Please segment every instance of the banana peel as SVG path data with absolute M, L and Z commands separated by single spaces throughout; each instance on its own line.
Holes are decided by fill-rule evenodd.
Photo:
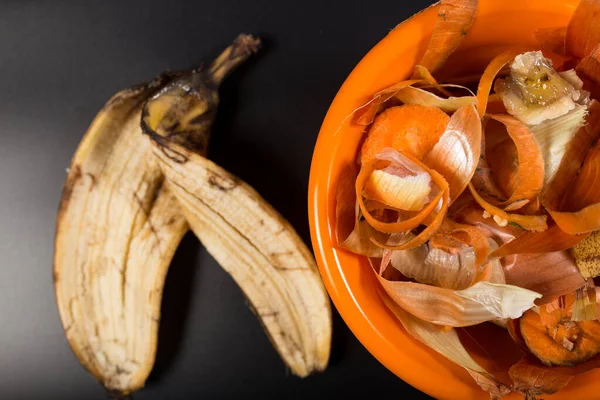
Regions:
M 139 123 L 143 103 L 150 94 L 170 78 L 162 77 L 150 83 L 122 91 L 111 98 L 94 120 L 74 155 L 63 191 L 57 218 L 54 265 L 54 279 L 57 302 L 65 333 L 73 351 L 90 372 L 108 388 L 132 391 L 142 386 L 154 362 L 163 285 L 168 266 L 180 240 L 188 228 L 174 195 L 166 188 L 160 167 L 153 158 L 151 146 L 143 137 Z
M 225 77 L 257 49 L 258 41 L 249 35 L 240 35 L 206 70 L 166 73 L 152 81 L 123 91 L 112 97 L 96 116 L 74 155 L 65 184 L 57 217 L 54 264 L 54 280 L 58 309 L 70 346 L 83 365 L 109 390 L 125 395 L 142 388 L 154 364 L 163 286 L 170 262 L 181 239 L 190 227 L 209 252 L 234 279 L 249 299 L 274 346 L 293 373 L 302 377 L 325 368 L 329 357 L 331 337 L 331 313 L 329 301 L 312 255 L 292 227 L 251 187 L 206 158 L 211 128 L 219 101 L 218 88 Z

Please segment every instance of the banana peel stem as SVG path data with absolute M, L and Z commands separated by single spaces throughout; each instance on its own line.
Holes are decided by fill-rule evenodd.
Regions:
M 251 35 L 245 34 L 240 34 L 213 62 L 208 68 L 207 72 L 215 86 L 218 87 L 222 82 L 232 71 L 246 60 L 253 54 L 257 52 L 260 46 L 260 40 Z

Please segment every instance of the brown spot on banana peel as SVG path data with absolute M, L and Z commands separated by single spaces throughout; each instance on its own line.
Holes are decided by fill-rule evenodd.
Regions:
M 216 188 L 221 191 L 226 192 L 231 190 L 238 186 L 240 180 L 236 177 L 228 176 L 222 176 L 212 170 L 208 179 L 208 184 L 211 186 Z
M 213 84 L 218 87 L 231 71 L 233 69 L 238 65 L 245 60 L 252 54 L 257 52 L 260 47 L 260 40 L 250 35 L 244 34 L 240 34 L 234 41 L 224 52 L 215 59 L 208 69 L 208 75 L 211 76 Z

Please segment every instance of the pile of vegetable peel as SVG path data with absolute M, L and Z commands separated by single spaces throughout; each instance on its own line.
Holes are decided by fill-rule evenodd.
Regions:
M 468 33 L 477 12 L 477 0 L 442 0 L 429 44 L 412 77 L 379 91 L 352 115 L 353 123 L 364 127 L 364 137 L 354 165 L 348 165 L 339 178 L 336 201 L 336 238 L 339 247 L 367 258 L 381 286 L 380 297 L 410 335 L 467 370 L 481 388 L 496 400 L 515 390 L 529 399 L 561 390 L 576 375 L 600 366 L 600 297 L 593 279 L 600 275 L 600 63 L 600 0 L 581 0 L 568 26 L 537 33 L 538 49 L 511 49 L 496 56 L 483 71 L 475 88 L 455 84 L 471 78 L 458 76 L 441 84 L 434 78 Z M 472 359 L 460 341 L 455 329 L 490 322 L 507 327 L 507 333 L 523 351 L 523 359 L 509 369 L 510 382 L 501 382 Z M 568 61 L 555 65 L 552 60 L 557 53 Z

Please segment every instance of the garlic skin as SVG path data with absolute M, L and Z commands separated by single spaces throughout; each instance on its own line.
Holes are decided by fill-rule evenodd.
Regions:
M 589 93 L 581 89 L 582 82 L 573 70 L 559 73 L 553 68 L 551 60 L 544 57 L 541 51 L 522 53 L 516 57 L 510 66 L 510 73 L 508 77 L 496 82 L 495 89 L 502 99 L 505 107 L 509 113 L 528 125 L 536 125 L 546 120 L 562 116 L 575 109 L 577 105 L 585 105 L 589 100 Z

